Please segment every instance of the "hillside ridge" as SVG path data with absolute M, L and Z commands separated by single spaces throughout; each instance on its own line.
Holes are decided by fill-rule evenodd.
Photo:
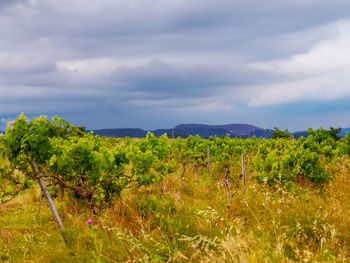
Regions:
M 192 135 L 198 135 L 205 138 L 212 136 L 219 136 L 228 135 L 232 137 L 251 137 L 253 136 L 270 138 L 273 130 L 269 129 L 263 129 L 253 125 L 249 124 L 226 124 L 220 125 L 198 124 L 192 124 L 181 124 L 177 125 L 173 128 L 165 129 L 159 129 L 151 130 L 147 131 L 142 129 L 136 128 L 108 129 L 102 129 L 94 130 L 95 134 L 103 136 L 120 137 L 130 136 L 131 137 L 145 137 L 147 134 L 147 132 L 151 132 L 158 136 L 166 134 L 170 137 L 175 136 L 173 137 L 181 136 L 186 137 Z

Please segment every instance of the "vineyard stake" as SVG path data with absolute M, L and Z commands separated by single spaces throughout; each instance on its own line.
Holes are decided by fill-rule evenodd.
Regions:
M 208 177 L 210 177 L 210 152 L 209 145 L 207 145 L 207 165 L 208 173 Z
M 34 170 L 35 174 L 38 179 L 38 182 L 43 193 L 47 201 L 48 205 L 55 220 L 60 228 L 63 229 L 64 227 L 63 223 L 59 215 L 55 205 L 48 190 L 44 180 L 42 178 L 39 170 L 35 162 L 33 160 L 31 163 Z
M 224 186 L 226 190 L 226 192 L 227 206 L 229 215 L 231 215 L 232 211 L 232 204 L 231 195 L 230 184 L 228 176 L 229 170 L 228 168 L 225 168 L 224 173 Z
M 187 168 L 185 164 L 183 164 L 183 169 L 181 174 L 180 181 L 181 184 L 184 188 L 186 186 L 183 181 L 184 181 L 185 171 L 186 173 L 186 168 Z
M 246 190 L 246 177 L 245 162 L 245 155 L 243 154 L 241 155 L 242 167 L 242 173 L 243 181 L 244 189 L 244 193 Z
M 197 183 L 199 186 L 200 182 L 198 171 L 199 164 L 194 164 L 193 166 L 195 170 L 195 174 L 197 181 Z

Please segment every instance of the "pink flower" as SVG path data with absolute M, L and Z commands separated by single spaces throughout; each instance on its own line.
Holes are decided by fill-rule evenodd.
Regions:
M 90 219 L 85 222 L 89 225 L 92 224 L 92 220 Z

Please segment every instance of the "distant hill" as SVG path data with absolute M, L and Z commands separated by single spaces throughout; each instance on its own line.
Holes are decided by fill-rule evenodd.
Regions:
M 261 129 L 260 127 L 260 129 L 250 132 L 248 136 L 241 136 L 244 137 L 252 137 L 254 136 L 260 138 L 271 138 L 272 136 L 272 134 L 274 130 L 272 129 Z
M 188 133 L 198 132 L 201 131 L 205 131 L 205 130 L 212 134 L 213 133 L 217 135 L 224 135 L 228 133 L 235 136 L 245 136 L 249 135 L 249 134 L 254 131 L 259 130 L 261 129 L 257 127 L 252 125 L 246 124 L 236 124 L 216 125 L 192 124 L 181 124 L 177 126 L 173 129 Z
M 195 124 L 180 124 L 171 129 L 163 129 L 151 130 L 156 136 L 160 136 L 166 133 L 170 137 L 174 136 L 175 137 L 181 136 L 182 137 L 187 137 L 191 135 L 198 135 L 204 138 L 207 138 L 211 136 L 219 136 L 228 135 L 232 137 L 253 137 L 251 136 L 270 138 L 273 130 L 269 129 L 262 129 L 256 126 L 247 124 L 235 124 L 217 125 Z M 94 133 L 101 136 L 118 137 L 125 137 L 127 136 L 141 138 L 146 136 L 147 131 L 140 129 L 103 129 L 101 130 L 94 130 Z
M 296 131 L 298 132 L 294 132 L 292 133 L 294 138 L 297 139 L 298 139 L 303 136 L 304 137 L 306 138 L 309 134 L 308 135 L 308 131 Z
M 255 136 L 265 138 L 271 138 L 273 130 L 271 129 L 263 129 L 253 125 L 245 124 L 235 124 L 217 125 L 195 124 L 180 124 L 171 129 L 161 129 L 151 130 L 150 132 L 154 133 L 156 136 L 160 136 L 166 133 L 170 137 L 187 137 L 191 135 L 198 135 L 204 138 L 207 138 L 211 136 L 223 136 L 228 135 L 232 137 L 241 137 L 246 138 Z M 94 134 L 102 136 L 111 137 L 127 137 L 142 138 L 147 135 L 148 131 L 138 128 L 119 128 L 117 129 L 103 129 L 93 130 Z M 302 136 L 307 138 L 308 134 L 307 130 L 303 131 L 298 131 L 293 133 L 294 138 L 298 139 Z M 350 134 L 350 127 L 347 128 L 343 128 L 339 134 L 339 136 L 344 137 L 348 131 Z M 0 134 L 5 133 L 5 131 L 0 131 Z

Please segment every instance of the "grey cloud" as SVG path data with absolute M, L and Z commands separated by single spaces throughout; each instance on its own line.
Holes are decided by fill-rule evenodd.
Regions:
M 343 0 L 331 2 L 325 0 L 293 1 L 222 0 L 218 1 L 171 0 L 167 1 L 139 0 L 122 1 L 102 0 L 86 4 L 85 0 L 61 1 L 17 1 L 1 0 L 0 5 L 0 90 L 1 94 L 0 105 L 2 113 L 7 108 L 9 113 L 24 110 L 31 112 L 59 112 L 62 107 L 68 110 L 60 112 L 79 120 L 78 115 L 83 111 L 109 112 L 109 119 L 115 114 L 119 122 L 123 123 L 123 117 L 143 122 L 137 115 L 145 113 L 149 119 L 154 114 L 159 123 L 166 119 L 162 114 L 166 112 L 170 118 L 180 118 L 184 115 L 170 110 L 170 105 L 180 104 L 184 108 L 193 110 L 192 116 L 208 116 L 228 119 L 232 116 L 240 116 L 229 112 L 225 115 L 217 109 L 218 115 L 200 112 L 204 106 L 223 105 L 246 107 L 252 93 L 266 86 L 298 77 L 275 72 L 266 72 L 251 68 L 251 64 L 276 59 L 288 60 L 290 56 L 305 52 L 322 40 L 337 34 L 331 23 L 349 18 L 350 2 Z M 115 70 L 88 71 L 89 63 L 82 68 L 64 67 L 69 61 L 94 59 L 109 58 L 116 60 Z M 90 123 L 102 123 L 94 113 Z M 13 90 L 7 96 L 6 90 Z M 252 109 L 249 116 L 255 116 Z
M 151 5 L 151 1 L 143 1 L 129 6 L 121 2 L 111 1 L 103 1 L 99 4 L 94 4 L 97 10 L 85 9 L 76 4 L 65 8 L 61 7 L 57 2 L 42 2 L 34 6 L 24 5 L 32 15 L 22 16 L 8 24 L 9 28 L 19 27 L 24 31 L 17 33 L 8 32 L 8 35 L 23 33 L 23 38 L 30 38 L 26 32 L 31 32 L 34 41 L 43 40 L 48 41 L 48 45 L 71 52 L 71 56 L 79 57 L 90 55 L 112 54 L 116 55 L 135 54 L 143 54 L 159 52 L 205 52 L 222 51 L 251 52 L 256 53 L 253 49 L 245 48 L 246 44 L 253 46 L 257 40 L 262 46 L 269 47 L 262 39 L 270 38 L 283 34 L 295 32 L 349 17 L 348 9 L 350 5 L 347 1 L 337 1 L 331 5 L 325 1 L 285 1 L 281 2 L 269 1 L 262 3 L 255 1 L 202 1 L 200 5 L 195 1 L 169 1 L 168 4 L 161 3 Z M 277 51 L 266 50 L 265 53 L 273 53 Z M 3 26 L 1 31 L 7 31 Z
M 160 60 L 152 60 L 149 64 L 132 68 L 130 67 L 123 67 L 114 72 L 113 76 L 116 82 L 122 87 L 129 88 L 133 90 L 138 90 L 151 93 L 163 93 L 170 94 L 173 96 L 183 96 L 207 94 L 211 88 L 218 87 L 234 82 L 233 77 L 229 75 L 227 71 L 221 71 L 220 69 L 207 66 L 208 67 L 195 67 L 185 68 L 168 64 Z
M 6 59 L 8 60 L 1 61 L 0 68 L 0 74 L 5 74 L 7 75 L 12 74 L 19 75 L 26 74 L 24 75 L 35 74 L 40 74 L 54 71 L 56 68 L 55 62 L 51 61 L 47 61 L 39 59 L 22 60 L 22 59 L 15 61 L 12 59 Z
M 0 13 L 2 10 L 6 10 L 5 9 L 15 5 L 22 2 L 22 3 L 26 0 L 1 0 L 0 3 Z
M 54 61 L 51 61 L 39 59 L 24 59 L 10 59 L 0 60 L 0 85 L 11 86 L 11 85 L 20 86 L 28 86 L 26 87 L 35 86 L 48 86 L 46 87 L 61 85 L 67 83 L 67 78 L 69 78 L 69 75 L 59 71 Z
M 109 83 L 105 88 L 114 90 L 115 94 L 120 95 L 121 92 L 125 94 L 126 98 L 133 100 L 138 98 L 152 100 L 157 99 L 194 98 L 205 98 L 222 93 L 223 94 L 237 90 L 236 95 L 242 87 L 249 90 L 249 85 L 266 82 L 270 83 L 275 81 L 269 72 L 262 72 L 248 68 L 243 65 L 221 66 L 223 65 L 188 65 L 167 63 L 159 59 L 154 59 L 145 65 L 133 67 L 122 67 L 110 74 L 105 83 Z M 240 101 L 236 97 L 235 101 Z

